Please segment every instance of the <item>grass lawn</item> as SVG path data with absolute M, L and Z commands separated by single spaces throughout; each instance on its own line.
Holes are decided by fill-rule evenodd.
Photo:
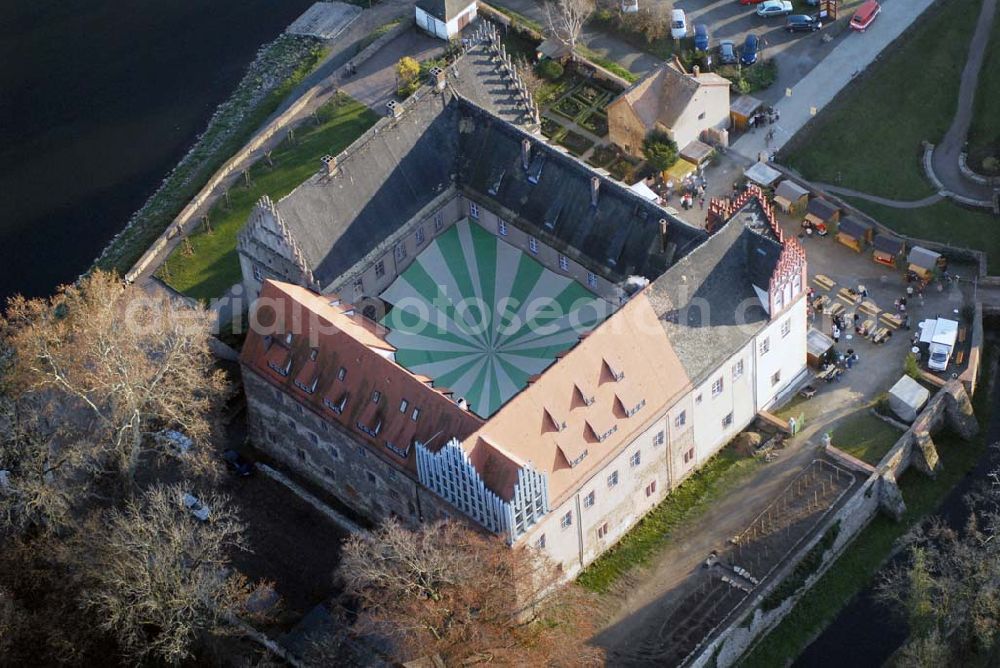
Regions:
M 953 0 L 933 6 L 916 25 L 857 81 L 850 85 L 781 152 L 781 161 L 811 180 L 826 182 L 896 199 L 917 199 L 933 193 L 933 189 L 924 176 L 919 160 L 922 140 L 940 141 L 951 121 L 956 107 L 960 76 L 967 56 L 968 46 L 982 0 Z
M 861 411 L 837 423 L 833 429 L 832 442 L 834 446 L 871 465 L 876 466 L 902 434 L 898 429 L 870 414 L 866 408 Z
M 994 21 L 983 65 L 980 72 L 978 88 L 976 94 L 973 120 L 969 130 L 970 162 L 974 168 L 980 169 L 982 158 L 988 155 L 1000 156 L 1000 13 Z
M 615 546 L 592 563 L 578 578 L 579 583 L 592 591 L 607 592 L 613 584 L 635 567 L 644 565 L 670 542 L 674 531 L 681 526 L 694 520 L 717 498 L 731 488 L 761 464 L 762 460 L 741 455 L 733 448 L 727 447 L 685 481 L 625 535 Z
M 899 480 L 907 509 L 901 521 L 897 522 L 879 514 L 810 590 L 800 600 L 793 611 L 769 634 L 755 648 L 739 665 L 743 668 L 768 668 L 787 665 L 830 623 L 849 600 L 870 582 L 880 567 L 890 556 L 896 540 L 919 521 L 935 511 L 948 492 L 971 469 L 986 450 L 984 434 L 971 442 L 966 442 L 944 431 L 934 437 L 944 468 L 933 481 L 912 468 Z M 985 427 L 989 419 L 988 385 L 984 382 L 973 403 L 981 426 Z M 989 369 L 991 360 L 997 351 L 987 348 L 983 369 Z
M 241 183 L 231 188 L 229 206 L 222 197 L 210 211 L 211 235 L 201 231 L 190 236 L 193 254 L 185 255 L 180 245 L 170 256 L 157 275 L 175 289 L 191 297 L 207 300 L 222 294 L 240 279 L 240 269 L 236 251 L 236 237 L 254 205 L 262 195 L 268 195 L 276 201 L 290 192 L 319 169 L 321 157 L 325 154 L 336 155 L 376 122 L 378 116 L 362 104 L 343 94 L 338 94 L 337 98 L 318 110 L 319 125 L 308 122 L 297 128 L 293 145 L 286 140 L 272 154 L 273 168 L 262 159 L 251 168 L 251 184 L 249 188 Z
M 997 232 L 997 219 L 987 211 L 966 209 L 950 201 L 943 201 L 930 206 L 917 209 L 899 209 L 880 205 L 855 198 L 846 197 L 848 201 L 880 222 L 901 233 L 918 238 L 946 243 L 955 247 L 974 248 L 987 253 L 988 271 L 991 275 L 1000 272 L 1000 236 Z

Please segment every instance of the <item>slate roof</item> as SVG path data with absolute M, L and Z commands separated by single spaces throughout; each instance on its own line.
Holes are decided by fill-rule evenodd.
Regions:
M 447 22 L 456 17 L 471 5 L 475 3 L 475 0 L 418 0 L 416 6 L 438 19 Z
M 337 158 L 339 172 L 335 176 L 315 175 L 277 203 L 277 209 L 321 286 L 330 284 L 400 229 L 414 215 L 453 184 L 485 203 L 492 201 L 512 211 L 514 222 L 598 273 L 619 281 L 636 272 L 653 279 L 669 267 L 670 253 L 659 253 L 659 219 L 669 220 L 670 249 L 678 257 L 707 237 L 704 231 L 691 226 L 564 153 L 553 148 L 450 90 L 438 95 L 424 89 L 419 99 L 409 101 L 400 119 L 384 118 Z M 538 184 L 530 184 L 520 162 L 522 139 L 530 139 L 534 156 L 546 156 Z M 598 207 L 590 206 L 590 179 L 597 175 L 601 180 Z M 506 174 L 495 196 L 488 193 L 498 173 Z
M 852 216 L 846 216 L 839 221 L 838 234 L 843 234 L 858 239 L 863 238 L 867 233 L 873 229 L 873 225 L 867 222 Z
M 756 200 L 752 200 L 727 222 L 714 236 L 675 265 L 650 285 L 645 292 L 689 377 L 696 384 L 749 341 L 750 337 L 770 320 L 754 286 L 766 293 L 781 252 L 781 244 L 759 224 L 764 217 Z
M 809 191 L 795 182 L 789 179 L 785 179 L 776 187 L 775 194 L 776 198 L 783 198 L 793 203 L 804 196 L 808 196 Z
M 807 213 L 817 217 L 823 221 L 828 221 L 836 214 L 839 209 L 836 205 L 826 200 L 819 198 L 812 198 L 809 202 L 807 208 Z
M 908 256 L 908 263 L 913 264 L 926 269 L 936 269 L 937 265 L 937 261 L 941 254 L 919 246 L 912 247 Z
M 510 79 L 509 75 L 500 69 L 491 55 L 487 44 L 483 42 L 474 46 L 448 70 L 448 82 L 461 96 L 502 119 L 513 124 L 528 124 L 530 120 L 518 94 L 513 86 L 507 86 Z
M 634 273 L 653 279 L 670 266 L 671 253 L 660 253 L 659 220 L 668 219 L 668 240 L 675 247 L 674 258 L 681 256 L 707 237 L 705 232 L 667 214 L 665 210 L 610 179 L 601 176 L 597 206 L 591 206 L 591 178 L 598 174 L 579 161 L 544 143 L 532 140 L 531 156 L 532 166 L 544 158 L 537 184 L 529 182 L 529 171 L 522 166 L 521 141 L 531 136 L 506 124 L 494 122 L 486 115 L 466 105 L 467 115 L 472 121 L 463 132 L 458 172 L 460 184 L 474 193 L 474 197 L 489 206 L 498 204 L 516 215 L 511 222 L 594 271 L 620 281 Z M 494 194 L 489 193 L 501 172 L 503 176 Z
M 874 237 L 873 244 L 874 248 L 882 252 L 894 255 L 901 253 L 904 247 L 904 243 L 901 239 L 885 234 L 878 234 Z

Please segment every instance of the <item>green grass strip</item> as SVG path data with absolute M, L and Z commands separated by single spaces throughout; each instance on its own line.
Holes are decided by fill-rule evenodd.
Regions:
M 229 205 L 221 197 L 209 213 L 212 234 L 202 230 L 189 236 L 192 254 L 185 254 L 183 245 L 177 247 L 157 274 L 172 287 L 193 298 L 207 300 L 221 295 L 241 278 L 236 246 L 237 235 L 258 199 L 266 194 L 276 201 L 283 197 L 318 171 L 323 154 L 336 155 L 353 142 L 378 120 L 378 116 L 364 105 L 343 94 L 338 94 L 335 99 L 317 110 L 318 124 L 308 121 L 296 129 L 293 141 L 285 140 L 272 154 L 273 168 L 261 159 L 250 169 L 251 181 L 249 188 L 241 183 L 231 188 Z

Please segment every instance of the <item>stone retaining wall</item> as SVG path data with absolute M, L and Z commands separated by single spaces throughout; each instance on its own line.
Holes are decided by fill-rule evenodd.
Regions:
M 993 178 L 981 175 L 970 168 L 967 163 L 967 153 L 963 152 L 959 154 L 959 168 L 964 177 L 976 183 L 988 186 L 992 185 L 995 177 Z
M 797 603 L 823 575 L 880 510 L 898 519 L 906 508 L 896 481 L 909 466 L 914 465 L 928 475 L 935 475 L 940 466 L 932 438 L 947 422 L 964 438 L 969 439 L 978 432 L 978 425 L 972 412 L 971 402 L 963 384 L 957 381 L 951 381 L 937 392 L 907 431 L 902 435 L 851 497 L 835 512 L 829 515 L 808 541 L 804 542 L 776 573 L 755 590 L 752 599 L 736 614 L 732 615 L 727 626 L 717 630 L 682 664 L 694 668 L 726 668 L 733 665 L 762 638 L 789 614 Z M 839 531 L 833 545 L 824 553 L 821 565 L 805 581 L 803 585 L 776 608 L 765 613 L 760 606 L 763 600 L 789 576 L 814 546 L 839 522 Z

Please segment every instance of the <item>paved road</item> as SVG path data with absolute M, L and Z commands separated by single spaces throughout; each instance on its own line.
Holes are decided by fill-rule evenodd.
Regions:
M 932 159 L 932 166 L 936 176 L 948 190 L 963 196 L 983 200 L 991 200 L 992 190 L 987 186 L 975 183 L 964 178 L 959 168 L 959 155 L 963 149 L 971 122 L 978 79 L 991 33 L 998 0 L 984 0 L 976 29 L 969 46 L 969 55 L 962 73 L 957 110 L 952 122 L 942 141 L 935 147 Z
M 781 98 L 774 106 L 780 113 L 780 122 L 772 126 L 775 130 L 773 140 L 767 141 L 765 133 L 759 132 L 746 134 L 733 145 L 732 150 L 753 161 L 763 152 L 772 153 L 784 146 L 811 118 L 813 107 L 818 112 L 830 102 L 858 73 L 862 71 L 926 9 L 932 4 L 935 0 L 886 0 L 882 5 L 882 13 L 865 33 L 850 32 L 844 35 L 823 62 L 823 66 L 812 70 L 791 88 L 791 96 Z

